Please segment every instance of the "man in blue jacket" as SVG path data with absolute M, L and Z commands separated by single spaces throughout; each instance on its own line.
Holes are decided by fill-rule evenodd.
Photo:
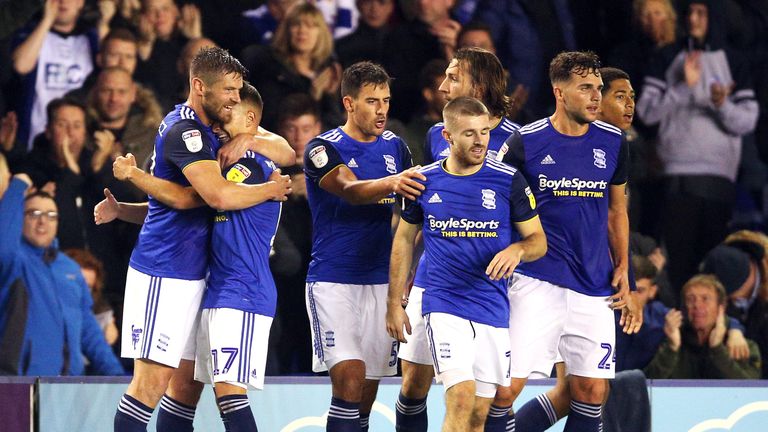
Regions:
M 77 264 L 58 250 L 56 236 L 59 215 L 53 198 L 45 192 L 34 192 L 25 197 L 25 192 L 32 183 L 27 175 L 19 174 L 14 177 L 0 202 L 0 273 L 0 373 L 15 375 L 83 375 L 85 371 L 84 357 L 87 358 L 94 373 L 105 375 L 121 375 L 125 372 L 105 340 L 91 310 L 92 298 Z

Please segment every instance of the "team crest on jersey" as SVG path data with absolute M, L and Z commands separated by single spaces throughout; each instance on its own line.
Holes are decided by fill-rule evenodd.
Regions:
M 203 148 L 202 133 L 198 130 L 191 130 L 183 133 L 182 138 L 188 150 L 193 153 L 199 152 Z
M 133 349 L 135 350 L 140 338 L 143 331 L 141 328 L 136 328 L 132 323 L 131 328 L 131 334 Z
M 309 158 L 315 166 L 317 168 L 321 168 L 325 166 L 329 161 L 325 146 L 321 145 L 312 149 L 309 153 Z
M 444 359 L 447 359 L 451 358 L 451 350 L 450 343 L 440 343 L 439 346 L 440 357 Z
M 251 171 L 244 165 L 237 163 L 227 172 L 226 176 L 227 180 L 232 182 L 239 183 L 243 183 L 246 179 L 250 177 Z
M 325 337 L 326 347 L 334 347 L 335 345 L 335 335 L 334 331 L 326 331 L 325 333 Z
M 530 188 L 531 187 L 526 187 L 524 191 L 529 200 L 529 203 L 532 210 L 536 210 L 536 201 L 534 196 Z
M 385 161 L 387 173 L 388 172 L 392 174 L 396 174 L 397 173 L 397 169 L 395 159 L 392 155 L 382 155 Z
M 601 149 L 593 149 L 594 163 L 595 166 L 599 168 L 604 169 L 607 167 L 606 162 L 606 152 Z
M 481 189 L 482 197 L 482 205 L 483 207 L 491 210 L 496 209 L 495 191 L 488 189 Z

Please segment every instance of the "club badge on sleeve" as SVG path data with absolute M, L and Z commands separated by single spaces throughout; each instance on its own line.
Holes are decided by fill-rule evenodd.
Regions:
M 198 130 L 190 130 L 182 133 L 182 138 L 188 150 L 193 153 L 199 152 L 203 148 L 202 133 Z
M 311 150 L 309 154 L 309 159 L 312 161 L 316 168 L 322 168 L 328 163 L 329 159 L 326 150 L 325 146 L 321 145 Z

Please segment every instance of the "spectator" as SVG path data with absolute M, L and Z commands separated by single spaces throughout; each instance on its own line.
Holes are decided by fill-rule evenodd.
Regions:
M 241 44 L 239 48 L 253 44 L 264 45 L 268 45 L 271 41 L 278 26 L 290 8 L 300 0 L 267 0 L 265 3 L 254 9 L 243 11 L 241 23 Z
M 473 21 L 463 26 L 457 37 L 457 48 L 473 47 L 482 48 L 492 53 L 496 54 L 496 49 L 493 41 L 490 27 L 483 23 L 477 21 Z
M 14 71 L 21 77 L 22 87 L 16 111 L 19 115 L 19 126 L 18 139 L 30 151 L 34 137 L 44 129 L 47 121 L 46 108 L 50 101 L 65 94 L 69 91 L 81 87 L 85 78 L 93 68 L 93 60 L 98 42 L 98 36 L 96 30 L 86 28 L 79 20 L 85 0 L 46 0 L 44 11 L 41 19 L 16 33 L 14 37 L 12 59 Z
M 89 252 L 83 249 L 70 249 L 63 252 L 68 256 L 79 266 L 84 280 L 90 291 L 93 303 L 93 311 L 96 320 L 104 335 L 106 341 L 110 346 L 114 346 L 117 341 L 119 336 L 119 332 L 115 323 L 115 316 L 111 304 L 103 297 L 104 277 L 104 268 L 100 260 Z
M 456 47 L 456 39 L 462 25 L 450 18 L 450 10 L 455 0 L 418 0 L 416 6 L 416 18 L 403 24 L 386 38 L 383 64 L 393 79 L 391 86 L 393 103 L 388 115 L 404 122 L 408 121 L 419 108 L 415 95 L 419 91 L 418 73 L 431 59 L 440 58 L 450 60 Z
M 712 275 L 696 275 L 683 286 L 682 292 L 685 308 L 686 320 L 679 311 L 671 310 L 665 318 L 664 331 L 666 338 L 645 371 L 647 376 L 652 379 L 757 379 L 760 375 L 760 353 L 755 342 L 747 340 L 749 347 L 749 358 L 741 360 L 735 360 L 731 358 L 724 343 L 726 336 L 726 293 L 722 284 Z
M 297 93 L 306 93 L 319 103 L 324 116 L 323 122 L 327 124 L 340 124 L 342 120 L 341 109 L 338 100 L 338 93 L 341 77 L 341 66 L 333 58 L 333 39 L 320 11 L 310 3 L 300 2 L 290 9 L 278 28 L 270 47 L 254 46 L 247 48 L 243 55 L 243 62 L 250 72 L 251 83 L 261 92 L 265 105 L 261 124 L 267 129 L 274 130 L 277 126 L 278 108 L 286 95 Z
M 177 88 L 177 100 L 185 100 L 189 92 L 189 86 L 190 82 L 189 77 L 189 72 L 192 61 L 199 51 L 204 48 L 217 47 L 217 44 L 210 39 L 203 37 L 200 38 L 192 39 L 185 45 L 177 62 L 177 77 L 178 81 Z
M 142 14 L 139 19 L 139 40 L 138 51 L 140 59 L 140 70 L 136 77 L 137 81 L 147 84 L 155 93 L 163 108 L 169 110 L 182 100 L 177 99 L 177 61 L 183 48 L 188 40 L 202 37 L 202 23 L 199 9 L 191 4 L 186 4 L 180 11 L 174 0 L 143 0 Z
M 360 22 L 356 30 L 351 34 L 337 40 L 336 45 L 336 52 L 343 67 L 347 67 L 357 62 L 365 60 L 381 63 L 385 47 L 384 41 L 391 30 L 390 24 L 395 8 L 395 0 L 357 0 L 356 4 L 360 14 Z
M 0 203 L 0 220 L 5 228 L 0 232 L 0 303 L 2 322 L 0 326 L 0 359 L 4 373 L 16 375 L 83 375 L 85 371 L 84 356 L 88 359 L 94 373 L 106 375 L 122 375 L 124 371 L 105 340 L 91 309 L 93 304 L 88 288 L 76 263 L 59 251 L 58 243 L 55 238 L 59 217 L 56 204 L 51 196 L 45 193 L 37 192 L 24 197 L 25 190 L 33 183 L 25 174 L 18 174 Z
M 431 127 L 443 120 L 442 111 L 447 102 L 446 94 L 440 91 L 440 87 L 445 77 L 445 72 L 449 63 L 442 59 L 433 59 L 426 64 L 419 74 L 419 87 L 423 103 L 421 108 L 408 122 L 404 136 L 412 155 L 414 164 L 419 165 L 425 163 L 425 142 L 426 136 Z

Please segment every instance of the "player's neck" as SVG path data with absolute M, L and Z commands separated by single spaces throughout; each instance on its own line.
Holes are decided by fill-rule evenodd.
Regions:
M 188 106 L 193 109 L 198 118 L 203 125 L 211 126 L 212 122 L 208 117 L 203 108 L 201 101 L 197 100 L 193 95 L 190 95 L 185 103 Z
M 341 128 L 344 133 L 354 140 L 360 142 L 374 142 L 379 137 L 374 135 L 369 135 L 364 133 L 350 121 L 348 120 Z
M 490 119 L 491 129 L 495 129 L 500 123 L 502 119 L 502 117 L 491 117 Z
M 557 111 L 550 117 L 550 121 L 555 130 L 563 135 L 572 136 L 580 136 L 586 134 L 589 128 L 589 123 L 582 123 L 575 120 L 559 110 L 555 110 Z
M 476 164 L 468 164 L 464 163 L 452 154 L 451 153 L 445 161 L 444 167 L 447 172 L 451 174 L 464 176 L 471 175 L 479 171 L 482 167 L 484 163 Z

